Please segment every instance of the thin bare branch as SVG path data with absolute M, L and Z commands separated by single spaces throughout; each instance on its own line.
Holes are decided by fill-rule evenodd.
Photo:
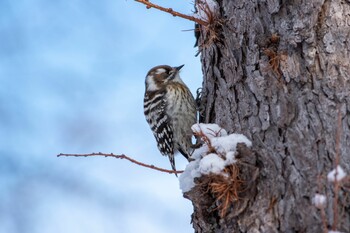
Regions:
M 342 132 L 341 121 L 341 115 L 340 104 L 338 104 L 337 109 L 338 113 L 337 122 L 336 144 L 336 148 L 335 167 L 336 171 L 335 173 L 334 192 L 333 206 L 334 220 L 332 225 L 332 229 L 334 232 L 337 228 L 339 215 L 338 211 L 338 199 L 340 186 L 338 178 L 337 179 L 338 173 L 338 166 L 340 162 L 340 140 Z
M 321 217 L 323 228 L 323 233 L 327 233 L 328 232 L 327 221 L 327 217 L 325 209 L 325 206 L 324 205 L 320 205 Z M 322 183 L 321 181 L 324 177 L 323 178 L 320 174 L 317 179 L 317 181 L 318 189 L 319 193 L 323 193 L 324 192 Z
M 197 23 L 201 25 L 206 26 L 208 25 L 208 22 L 205 21 L 198 18 L 175 11 L 171 8 L 166 8 L 153 3 L 147 0 L 134 0 L 137 2 L 141 3 L 145 5 L 147 9 L 154 8 L 164 12 L 166 12 L 174 16 L 174 17 L 178 16 L 178 17 L 186 19 Z
M 125 155 L 124 154 L 118 155 L 112 153 L 108 154 L 99 152 L 98 153 L 82 154 L 65 154 L 61 153 L 56 156 L 59 157 L 63 157 L 61 156 L 72 157 L 83 157 L 98 156 L 111 157 L 119 159 L 125 159 L 140 166 L 146 167 L 152 169 L 167 173 L 172 174 L 179 174 L 184 172 L 181 170 L 177 171 L 169 170 L 157 167 L 153 165 L 150 165 L 140 162 Z

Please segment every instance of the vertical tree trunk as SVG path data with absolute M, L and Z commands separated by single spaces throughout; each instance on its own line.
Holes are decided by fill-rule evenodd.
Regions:
M 339 146 L 340 164 L 349 174 L 350 170 L 350 2 L 346 0 L 297 0 L 285 1 L 267 0 L 263 1 L 229 0 L 218 0 L 220 20 L 214 26 L 215 36 L 203 27 L 200 40 L 201 61 L 204 77 L 202 103 L 205 107 L 203 114 L 204 121 L 218 124 L 230 132 L 244 133 L 253 143 L 253 154 L 241 152 L 249 164 L 258 169 L 241 167 L 242 177 L 255 183 L 241 192 L 239 200 L 235 201 L 225 216 L 220 217 L 213 196 L 201 187 L 197 187 L 185 194 L 194 204 L 193 225 L 196 232 L 325 232 L 320 213 L 312 203 L 312 197 L 319 192 L 329 194 L 328 198 L 332 197 L 332 189 L 326 178 L 327 173 L 334 168 L 336 155 L 336 140 L 337 130 L 341 130 Z M 338 206 L 342 206 L 337 221 L 337 229 L 342 232 L 350 232 L 350 204 L 349 189 L 341 188 Z M 326 206 L 328 226 L 329 230 L 334 222 L 333 202 L 329 199 Z M 341 117 L 340 125 L 337 123 L 338 109 Z

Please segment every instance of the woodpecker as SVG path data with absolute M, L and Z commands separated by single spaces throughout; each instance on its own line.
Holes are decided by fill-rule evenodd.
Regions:
M 180 69 L 185 65 L 174 67 L 166 65 L 161 65 L 152 68 L 146 75 L 145 85 L 144 106 L 144 114 L 157 142 L 158 148 L 162 155 L 168 156 L 172 169 L 176 171 L 174 155 L 178 150 L 185 158 L 189 160 L 193 151 L 192 146 L 192 135 L 191 126 L 196 123 L 196 105 L 195 100 L 189 89 L 179 76 Z

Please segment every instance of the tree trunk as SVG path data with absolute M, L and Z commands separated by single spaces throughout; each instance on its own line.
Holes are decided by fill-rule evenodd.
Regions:
M 350 173 L 350 0 L 329 0 L 285 1 L 267 0 L 263 1 L 229 0 L 218 0 L 218 16 L 206 27 L 201 26 L 201 34 L 199 41 L 204 78 L 202 100 L 204 108 L 202 121 L 218 124 L 229 132 L 243 133 L 253 142 L 252 153 L 242 146 L 238 151 L 245 165 L 240 165 L 240 175 L 246 186 L 240 193 L 240 198 L 234 202 L 224 216 L 220 216 L 214 195 L 198 185 L 184 196 L 193 202 L 194 210 L 192 217 L 195 232 L 213 232 L 217 233 L 248 232 L 325 232 L 329 229 L 350 232 L 350 189 L 342 185 L 338 194 L 339 198 L 335 205 L 333 201 L 334 191 L 333 185 L 327 181 L 326 174 L 339 164 L 346 172 Z M 326 217 L 321 218 L 321 211 L 312 204 L 312 199 L 317 192 L 327 195 Z M 339 162 L 336 162 L 338 146 Z M 338 143 L 336 135 L 341 136 Z

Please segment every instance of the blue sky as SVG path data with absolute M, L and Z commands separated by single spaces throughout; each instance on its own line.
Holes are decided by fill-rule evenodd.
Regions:
M 95 233 L 127 233 L 141 232 L 164 233 L 193 232 L 190 222 L 192 204 L 183 198 L 176 177 L 137 166 L 126 161 L 100 157 L 88 158 L 56 158 L 57 153 L 89 153 L 94 152 L 123 153 L 143 162 L 170 169 L 169 161 L 158 152 L 153 136 L 143 116 L 144 79 L 148 70 L 154 66 L 164 64 L 175 66 L 185 64 L 181 76 L 193 92 L 201 86 L 202 78 L 200 63 L 195 54 L 193 31 L 182 31 L 193 28 L 193 23 L 152 9 L 148 10 L 142 5 L 131 0 L 104 0 L 96 1 L 86 0 L 62 1 L 26 0 L 0 0 L 0 7 L 0 233 Z M 192 12 L 193 4 L 188 1 L 158 1 L 163 5 L 188 14 Z M 184 169 L 186 162 L 180 154 L 176 160 L 178 169 Z

